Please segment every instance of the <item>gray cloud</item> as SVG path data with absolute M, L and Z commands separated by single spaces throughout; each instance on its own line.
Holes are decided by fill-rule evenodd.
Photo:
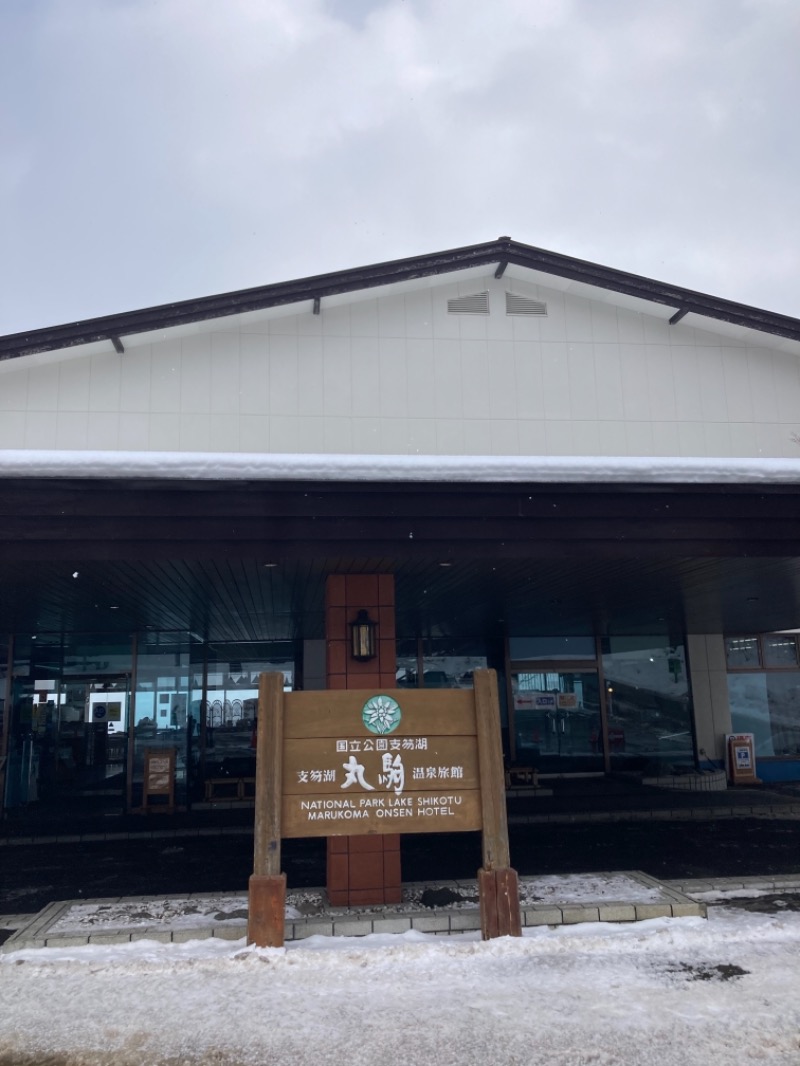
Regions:
M 236 0 L 202 5 L 190 0 L 39 0 L 0 8 L 0 208 L 4 253 L 0 260 L 0 331 L 7 332 L 490 239 L 505 232 L 522 241 L 799 316 L 800 200 L 793 108 L 800 95 L 797 55 L 800 10 L 794 0 L 681 0 L 643 5 L 630 0 L 496 0 L 491 6 L 467 0 Z

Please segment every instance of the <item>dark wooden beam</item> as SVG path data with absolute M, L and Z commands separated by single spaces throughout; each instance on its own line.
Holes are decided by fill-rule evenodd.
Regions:
M 60 562 L 82 564 L 96 561 L 135 562 L 162 562 L 278 559 L 282 563 L 294 561 L 313 561 L 322 557 L 386 559 L 395 567 L 409 561 L 427 564 L 447 551 L 450 563 L 471 562 L 564 560 L 580 564 L 590 557 L 593 562 L 646 561 L 672 562 L 683 559 L 788 559 L 786 541 L 758 541 L 733 543 L 723 540 L 716 541 L 610 540 L 593 542 L 540 539 L 536 543 L 483 541 L 447 542 L 383 540 L 362 541 L 326 539 L 323 543 L 294 538 L 275 542 L 259 538 L 254 540 L 187 541 L 172 539 L 155 541 L 85 540 L 79 542 L 19 542 L 3 552 L 6 562 Z
M 669 320 L 669 325 L 675 325 L 689 313 L 689 308 L 681 308 L 672 315 Z
M 143 486 L 136 483 L 64 483 L 21 478 L 0 484 L 0 555 L 4 560 L 44 558 L 213 558 L 215 553 L 240 558 L 316 558 L 327 556 L 439 559 L 464 558 L 699 557 L 796 556 L 800 518 L 800 487 L 786 486 L 780 491 L 724 489 L 720 487 L 654 488 L 642 492 L 626 487 L 509 486 L 441 485 L 215 485 L 211 491 L 202 483 Z
M 115 350 L 119 354 L 123 354 L 125 350 L 120 338 L 116 336 L 111 336 L 110 338 Z

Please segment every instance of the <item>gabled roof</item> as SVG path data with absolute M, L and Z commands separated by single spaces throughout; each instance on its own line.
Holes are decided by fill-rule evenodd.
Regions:
M 121 352 L 125 336 L 307 301 L 485 266 L 496 266 L 495 275 L 499 278 L 509 265 L 565 279 L 673 309 L 671 324 L 690 314 L 800 342 L 800 320 L 519 243 L 506 236 L 495 241 L 305 278 L 106 316 L 0 337 L 0 360 L 46 352 L 108 340 Z

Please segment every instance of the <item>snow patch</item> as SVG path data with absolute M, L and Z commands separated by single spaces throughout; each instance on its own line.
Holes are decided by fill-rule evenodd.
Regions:
M 248 898 L 245 894 L 180 898 L 109 901 L 74 903 L 65 909 L 47 930 L 48 937 L 90 935 L 162 928 L 185 930 L 240 924 L 247 921 Z M 520 902 L 522 906 L 540 903 L 559 904 L 585 904 L 610 902 L 643 903 L 664 901 L 664 892 L 656 885 L 651 886 L 625 874 L 599 874 L 530 877 L 520 879 Z M 439 885 L 416 885 L 405 888 L 403 902 L 393 906 L 340 908 L 330 908 L 322 890 L 298 890 L 287 894 L 285 917 L 290 920 L 325 914 L 331 917 L 352 915 L 379 914 L 386 917 L 425 910 L 421 900 L 424 891 L 444 887 Z M 445 887 L 455 888 L 459 901 L 448 903 L 448 910 L 477 909 L 479 905 L 477 883 L 467 881 Z
M 800 914 L 769 916 L 719 910 L 711 919 L 660 919 L 622 925 L 603 924 L 529 929 L 523 937 L 481 942 L 478 934 L 441 938 L 416 932 L 355 938 L 314 937 L 282 949 L 248 949 L 243 941 L 207 940 L 174 945 L 147 942 L 31 950 L 0 956 L 0 1060 L 79 1062 L 86 1066 L 228 1063 L 247 1066 L 270 1062 L 312 1066 L 401 1061 L 408 1066 L 468 1066 L 483 1062 L 553 1066 L 593 1063 L 605 1066 L 718 1066 L 768 1059 L 773 1066 L 796 1066 L 800 1052 L 800 971 L 796 963 L 800 939 Z

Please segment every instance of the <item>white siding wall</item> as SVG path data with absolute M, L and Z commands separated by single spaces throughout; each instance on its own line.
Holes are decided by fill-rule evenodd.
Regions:
M 398 295 L 371 296 L 339 307 L 323 301 L 321 315 L 306 313 L 256 321 L 234 317 L 198 327 L 182 338 L 129 346 L 122 356 L 111 350 L 85 356 L 70 352 L 0 363 L 0 448 L 32 448 L 334 453 L 775 457 L 800 457 L 791 435 L 800 429 L 800 358 L 768 347 L 752 348 L 709 330 L 705 331 L 565 293 L 489 276 Z M 446 298 L 490 288 L 490 316 L 448 316 Z M 503 293 L 507 288 L 548 302 L 547 318 L 506 317 Z

